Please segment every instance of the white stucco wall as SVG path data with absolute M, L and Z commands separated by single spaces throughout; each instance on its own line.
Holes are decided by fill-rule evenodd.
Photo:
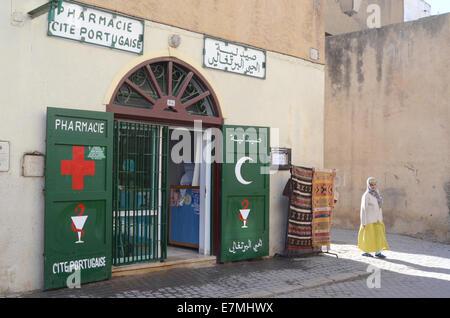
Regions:
M 292 148 L 292 164 L 323 167 L 324 66 L 277 53 L 267 52 L 267 78 L 263 80 L 202 68 L 203 35 L 151 22 L 145 24 L 144 56 L 47 36 L 47 13 L 34 19 L 26 17 L 23 23 L 12 23 L 11 16 L 14 11 L 25 13 L 45 2 L 34 0 L 25 2 L 15 1 L 0 1 L 0 37 L 2 56 L 0 63 L 0 93 L 2 100 L 0 107 L 0 139 L 10 143 L 10 168 L 8 172 L 0 172 L 0 294 L 43 288 L 44 214 L 44 177 L 22 177 L 22 158 L 25 153 L 36 151 L 45 154 L 46 107 L 57 107 L 101 111 L 105 111 L 105 100 L 109 99 L 115 80 L 139 60 L 166 55 L 174 55 L 195 67 L 206 76 L 219 98 L 225 117 L 225 124 L 268 126 L 279 129 L 279 146 Z M 285 225 L 287 214 L 287 199 L 281 195 L 290 171 L 284 171 L 271 176 L 270 217 L 270 255 L 281 252 L 284 246 Z M 168 36 L 174 33 L 180 34 L 182 43 L 178 49 L 168 49 Z

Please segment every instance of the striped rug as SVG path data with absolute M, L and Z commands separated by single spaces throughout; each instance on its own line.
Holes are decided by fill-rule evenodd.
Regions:
M 331 242 L 330 241 L 331 219 L 332 209 L 334 205 L 334 191 L 335 171 L 331 169 L 321 169 L 313 168 L 312 189 L 312 195 L 311 199 L 312 207 L 312 247 L 323 246 L 329 246 Z
M 286 252 L 287 256 L 293 256 L 302 254 L 306 251 L 312 251 L 312 206 L 311 202 L 312 194 L 312 189 L 313 169 L 304 167 L 292 166 L 291 169 L 291 184 L 289 212 L 286 245 Z

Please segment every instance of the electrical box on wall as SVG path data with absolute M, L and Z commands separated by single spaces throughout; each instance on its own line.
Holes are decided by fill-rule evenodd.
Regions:
M 22 164 L 23 172 L 23 176 L 26 177 L 43 177 L 45 174 L 45 158 L 43 154 L 37 153 L 33 153 L 31 154 L 24 154 L 23 159 L 23 166 Z
M 9 142 L 7 141 L 0 141 L 0 172 L 5 172 L 9 171 L 9 165 L 10 151 Z

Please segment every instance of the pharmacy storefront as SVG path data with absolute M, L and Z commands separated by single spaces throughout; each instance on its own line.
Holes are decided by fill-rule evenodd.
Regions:
M 12 31 L 14 37 L 21 36 L 25 41 L 17 41 L 7 53 L 19 73 L 19 83 L 10 83 L 8 95 L 12 104 L 5 113 L 1 141 L 9 150 L 3 154 L 0 176 L 9 187 L 1 186 L 1 192 L 10 194 L 4 203 L 6 215 L 4 224 L 18 224 L 7 231 L 16 240 L 5 248 L 5 258 L 0 261 L 0 275 L 4 278 L 1 291 L 51 289 L 108 279 L 116 269 L 132 265 L 167 261 L 175 250 L 215 257 L 219 263 L 272 256 L 284 247 L 286 205 L 280 192 L 290 173 L 281 168 L 288 165 L 287 158 L 270 155 L 281 146 L 295 150 L 297 142 L 290 138 L 302 130 L 284 114 L 276 111 L 275 99 L 281 105 L 292 104 L 292 96 L 279 91 L 280 78 L 269 74 L 271 63 L 276 74 L 293 68 L 311 75 L 322 69 L 259 48 L 132 17 L 70 1 L 62 1 L 59 7 L 53 2 L 28 10 L 29 23 Z M 321 161 L 321 150 L 313 150 L 308 161 Z M 24 130 L 16 126 L 19 110 L 26 114 L 22 119 Z M 13 213 L 14 202 L 21 201 L 21 210 Z M 32 270 L 26 272 L 20 264 L 29 264 Z M 286 78 L 283 88 L 289 88 L 292 81 Z M 3 242 L 13 242 L 4 235 Z M 24 52 L 16 58 L 13 52 Z M 27 86 L 27 94 L 20 93 Z M 19 189 L 26 191 L 24 198 Z

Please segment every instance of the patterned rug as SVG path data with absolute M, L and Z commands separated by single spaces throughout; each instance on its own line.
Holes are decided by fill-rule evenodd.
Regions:
M 302 254 L 306 251 L 312 251 L 312 203 L 311 205 L 312 187 L 313 169 L 303 167 L 293 166 L 291 167 L 290 192 L 290 204 L 286 244 L 286 252 L 287 256 L 293 256 Z
M 331 215 L 334 204 L 334 189 L 335 171 L 330 169 L 321 169 L 313 168 L 312 191 L 312 245 L 313 247 L 322 246 L 330 246 Z

